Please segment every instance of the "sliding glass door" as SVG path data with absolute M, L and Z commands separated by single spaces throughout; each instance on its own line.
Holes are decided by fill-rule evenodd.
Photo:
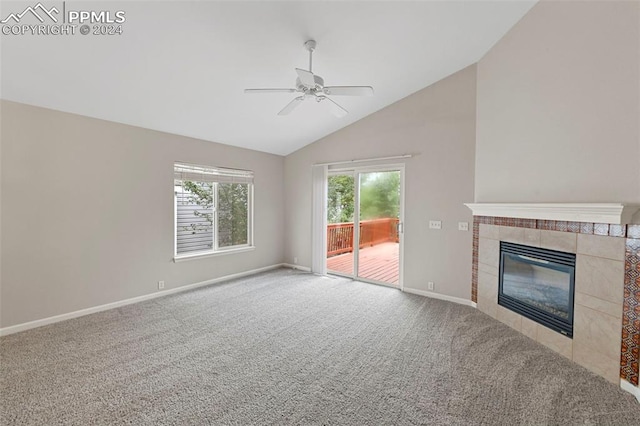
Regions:
M 401 172 L 396 170 L 359 173 L 359 218 L 360 242 L 358 251 L 357 272 L 358 277 L 397 286 L 399 285 L 400 254 L 399 246 L 401 179 Z
M 348 276 L 365 281 L 400 287 L 401 265 L 402 185 L 402 168 L 381 169 L 357 169 L 349 171 L 336 171 L 329 174 L 327 181 L 328 194 L 327 199 L 327 269 L 329 273 Z

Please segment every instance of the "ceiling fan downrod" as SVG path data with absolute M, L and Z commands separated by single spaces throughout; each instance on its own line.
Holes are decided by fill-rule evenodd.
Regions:
M 304 43 L 304 47 L 309 51 L 309 72 L 312 72 L 312 56 L 314 51 L 316 47 L 316 41 L 314 40 L 309 40 Z

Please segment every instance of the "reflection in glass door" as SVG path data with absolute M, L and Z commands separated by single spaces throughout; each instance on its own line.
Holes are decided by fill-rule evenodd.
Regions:
M 328 178 L 327 217 L 327 270 L 331 273 L 359 278 L 363 280 L 395 286 L 400 286 L 400 252 L 401 188 L 402 175 L 400 170 L 356 171 L 330 174 Z

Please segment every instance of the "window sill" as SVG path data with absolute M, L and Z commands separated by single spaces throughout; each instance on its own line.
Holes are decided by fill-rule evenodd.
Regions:
M 185 261 L 198 259 L 210 257 L 214 257 L 231 254 L 253 251 L 255 248 L 255 246 L 244 246 L 242 247 L 229 249 L 225 250 L 221 250 L 213 252 L 203 252 L 191 254 L 179 255 L 174 256 L 173 260 L 175 263 Z

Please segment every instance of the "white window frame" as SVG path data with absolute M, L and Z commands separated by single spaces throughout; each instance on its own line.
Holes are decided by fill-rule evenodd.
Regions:
M 173 260 L 176 262 L 201 258 L 251 251 L 256 248 L 253 244 L 254 238 L 254 183 L 243 183 L 248 185 L 247 202 L 247 211 L 248 215 L 247 226 L 247 243 L 243 244 L 226 247 L 219 247 L 219 236 L 218 227 L 219 223 L 218 200 L 218 188 L 219 182 L 212 182 L 213 200 L 213 222 L 212 226 L 213 242 L 213 247 L 209 250 L 201 250 L 184 253 L 177 253 L 178 237 L 178 200 L 175 189 L 175 166 L 192 166 L 202 168 L 221 170 L 235 170 L 231 169 L 201 165 L 192 165 L 180 162 L 174 163 L 174 255 Z

